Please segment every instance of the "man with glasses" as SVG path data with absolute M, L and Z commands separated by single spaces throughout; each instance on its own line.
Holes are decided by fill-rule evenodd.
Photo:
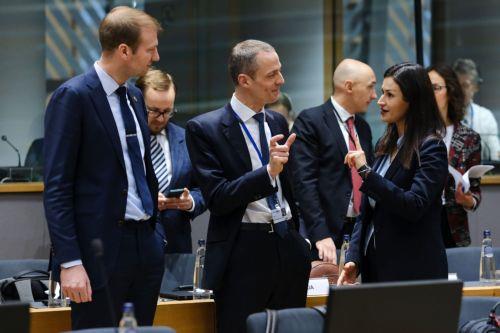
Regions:
M 159 219 L 165 230 L 167 244 L 165 253 L 192 253 L 191 228 L 190 222 L 205 211 L 205 204 L 199 188 L 195 184 L 192 174 L 192 168 L 185 142 L 185 130 L 169 121 L 174 115 L 176 111 L 174 105 L 176 94 L 175 85 L 171 75 L 160 70 L 150 69 L 145 75 L 139 78 L 136 84 L 142 91 L 144 96 L 148 114 L 148 124 L 151 134 L 151 152 L 153 164 L 159 185 L 158 208 L 160 212 Z M 176 195 L 174 190 L 181 190 Z
M 498 136 L 498 128 L 496 119 L 492 112 L 488 109 L 473 102 L 473 97 L 479 91 L 479 87 L 483 81 L 479 74 L 477 66 L 473 60 L 460 58 L 455 61 L 453 68 L 458 77 L 460 83 L 465 96 L 465 115 L 462 122 L 476 132 L 481 136 L 482 149 L 481 156 L 482 160 L 500 160 L 500 144 Z

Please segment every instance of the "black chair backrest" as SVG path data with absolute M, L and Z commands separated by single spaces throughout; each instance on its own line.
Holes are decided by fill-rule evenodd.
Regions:
M 316 310 L 309 308 L 295 308 L 293 309 L 286 309 L 277 311 L 276 316 L 276 331 L 273 333 L 301 333 L 305 332 L 310 333 L 321 333 L 323 329 L 324 320 L 321 314 Z M 254 313 L 247 318 L 247 333 L 265 333 L 266 331 L 267 316 L 266 312 Z
M 44 259 L 16 259 L 14 260 L 0 260 L 0 279 L 8 278 L 18 274 L 24 271 L 40 270 L 47 271 L 48 269 L 48 260 Z
M 480 297 L 464 296 L 462 298 L 460 314 L 459 319 L 459 323 L 458 327 L 460 327 L 465 323 L 469 321 L 488 317 L 489 312 L 496 303 L 500 301 L 500 297 Z

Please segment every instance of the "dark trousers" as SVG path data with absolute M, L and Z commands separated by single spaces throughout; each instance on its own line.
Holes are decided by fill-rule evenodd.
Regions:
M 140 222 L 135 224 L 127 224 L 122 227 L 121 243 L 116 245 L 120 247 L 119 253 L 112 272 L 109 277 L 108 286 L 110 292 L 111 306 L 108 302 L 104 288 L 92 291 L 92 302 L 71 304 L 72 330 L 78 329 L 117 326 L 122 314 L 122 307 L 125 302 L 133 302 L 135 310 L 135 316 L 140 326 L 147 326 L 152 325 L 164 269 L 164 253 L 162 236 L 153 230 L 149 223 Z M 111 308 L 114 313 L 114 323 L 110 314 Z
M 264 231 L 241 231 L 235 241 L 220 290 L 215 290 L 215 297 L 218 333 L 246 333 L 246 319 L 250 314 L 263 311 L 265 308 L 278 309 L 293 307 L 304 307 L 306 301 L 308 281 L 311 264 L 309 245 L 295 230 L 290 230 L 284 238 L 280 238 L 277 234 Z

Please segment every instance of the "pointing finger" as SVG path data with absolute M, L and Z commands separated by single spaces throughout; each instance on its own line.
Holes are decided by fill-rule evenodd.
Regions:
M 286 146 L 290 148 L 291 146 L 294 142 L 296 138 L 296 134 L 294 133 L 292 133 L 288 138 L 285 144 Z
M 285 136 L 281 134 L 277 134 L 279 135 L 273 136 L 270 140 L 270 147 L 272 147 L 276 146 L 278 141 L 282 140 L 284 137 Z

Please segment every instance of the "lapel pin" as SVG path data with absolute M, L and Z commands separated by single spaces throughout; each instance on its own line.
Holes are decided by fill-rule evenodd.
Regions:
M 137 103 L 138 102 L 136 96 L 132 96 L 133 100 Z

